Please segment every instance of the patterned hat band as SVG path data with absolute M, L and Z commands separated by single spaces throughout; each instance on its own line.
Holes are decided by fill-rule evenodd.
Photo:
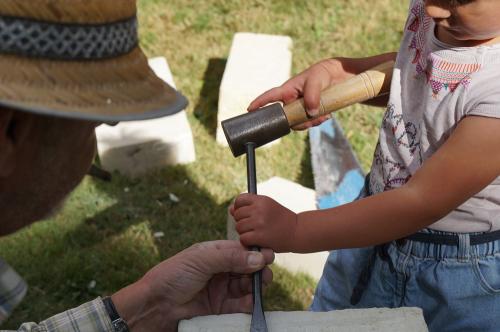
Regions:
M 39 21 L 12 17 L 0 16 L 0 53 L 4 53 L 24 56 L 57 60 L 96 60 L 116 57 L 128 53 L 138 45 L 137 21 L 136 17 L 121 21 L 107 24 L 95 25 L 65 24 Z

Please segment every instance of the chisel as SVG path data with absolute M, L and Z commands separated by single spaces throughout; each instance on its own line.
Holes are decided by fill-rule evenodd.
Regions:
M 262 271 L 257 271 L 252 276 L 253 306 L 250 332 L 268 332 L 267 326 L 264 313 L 262 297 Z M 245 145 L 246 149 L 247 177 L 248 193 L 253 194 L 257 194 L 256 166 L 255 157 L 255 152 L 256 144 L 252 142 L 247 142 Z M 251 251 L 260 251 L 260 247 L 252 247 Z

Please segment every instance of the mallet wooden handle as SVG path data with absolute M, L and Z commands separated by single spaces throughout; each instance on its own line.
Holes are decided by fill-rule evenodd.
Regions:
M 371 99 L 389 92 L 391 79 L 394 66 L 394 61 L 388 61 L 342 82 L 327 88 L 321 93 L 320 100 L 320 108 L 318 117 L 324 115 L 329 114 L 344 107 Z M 313 119 L 306 114 L 303 98 L 289 104 L 284 106 L 284 111 L 291 128 Z

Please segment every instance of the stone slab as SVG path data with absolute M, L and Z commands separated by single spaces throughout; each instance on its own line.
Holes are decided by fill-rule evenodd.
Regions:
M 115 126 L 101 125 L 96 130 L 98 145 L 98 151 L 102 167 L 109 171 L 118 171 L 123 174 L 132 177 L 140 176 L 148 172 L 168 165 L 185 164 L 195 161 L 195 147 L 192 133 L 185 110 L 173 115 L 156 119 L 126 122 L 122 122 Z M 158 77 L 159 77 L 175 88 L 175 84 L 170 69 L 165 58 L 160 57 L 149 60 L 149 64 Z
M 266 312 L 266 320 L 269 332 L 285 331 L 290 332 L 359 332 L 364 331 L 379 332 L 424 332 L 428 330 L 423 317 L 422 310 L 418 308 L 376 309 L 353 309 L 325 312 Z M 229 314 L 231 315 L 209 316 L 196 317 L 190 320 L 180 321 L 178 332 L 233 332 L 250 331 L 251 316 L 246 314 Z
M 274 177 L 257 185 L 257 192 L 261 195 L 265 195 L 272 198 L 282 205 L 297 213 L 310 210 L 316 210 L 316 195 L 314 190 L 288 180 L 278 177 Z M 283 253 L 276 254 L 275 263 L 293 273 L 303 273 L 307 274 L 315 280 L 318 281 L 322 275 L 323 269 L 329 253 L 326 251 L 307 254 Z M 238 235 L 235 229 L 234 220 L 228 212 L 227 231 L 228 239 L 238 239 Z
M 292 63 L 292 39 L 287 36 L 260 34 L 240 32 L 235 34 L 233 40 L 219 92 L 218 125 L 216 139 L 219 144 L 227 146 L 227 142 L 220 124 L 224 120 L 245 113 L 251 101 L 264 92 L 283 83 L 290 78 Z

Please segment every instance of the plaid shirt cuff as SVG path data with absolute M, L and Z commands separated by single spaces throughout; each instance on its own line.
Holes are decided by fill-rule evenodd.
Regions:
M 23 299 L 27 291 L 27 286 L 24 280 L 6 263 L 0 258 L 0 325 L 8 318 L 15 308 Z
M 19 328 L 18 332 L 95 332 L 114 332 L 111 322 L 101 298 L 100 297 L 92 301 L 84 304 L 78 307 L 56 315 L 38 324 L 32 323 L 25 323 Z

